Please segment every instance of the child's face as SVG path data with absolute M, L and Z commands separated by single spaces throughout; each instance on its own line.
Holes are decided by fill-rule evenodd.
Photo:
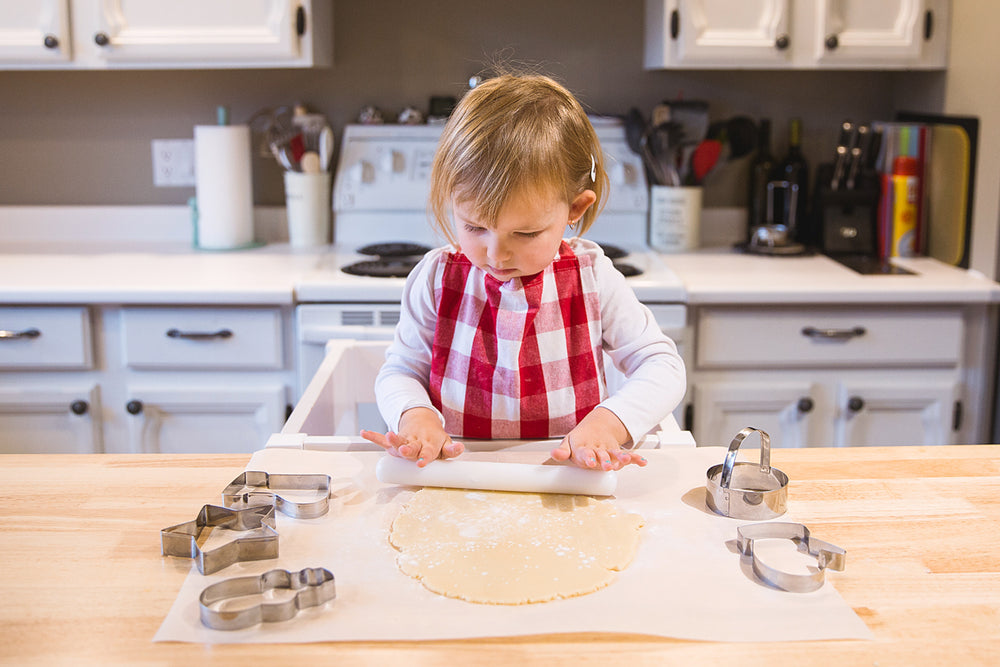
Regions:
M 494 228 L 478 219 L 471 202 L 453 200 L 453 208 L 456 236 L 461 250 L 472 263 L 502 282 L 518 277 L 533 275 L 543 270 L 556 256 L 567 225 L 579 219 L 596 199 L 594 191 L 586 190 L 569 203 L 549 191 L 525 193 L 512 197 L 501 210 Z

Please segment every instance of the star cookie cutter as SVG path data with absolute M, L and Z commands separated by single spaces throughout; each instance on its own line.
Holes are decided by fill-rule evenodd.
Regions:
M 846 559 L 846 550 L 831 544 L 811 537 L 807 527 L 797 523 L 782 523 L 757 523 L 737 527 L 737 545 L 740 553 L 750 557 L 754 573 L 763 581 L 782 590 L 793 592 L 810 592 L 821 588 L 824 582 L 826 569 L 843 571 Z M 754 551 L 754 541 L 760 539 L 788 539 L 794 542 L 799 550 L 816 558 L 818 566 L 817 572 L 807 574 L 795 574 L 779 570 L 763 562 Z
M 330 475 L 320 474 L 271 474 L 259 471 L 246 471 L 233 480 L 222 492 L 223 506 L 232 508 L 239 507 L 260 506 L 261 502 L 252 502 L 256 499 L 263 499 L 285 515 L 298 519 L 310 519 L 320 517 L 328 512 L 331 481 Z M 314 491 L 322 496 L 314 501 L 294 502 L 283 497 L 278 491 Z
M 161 547 L 163 556 L 175 556 L 195 559 L 201 575 L 211 574 L 239 561 L 265 560 L 278 557 L 278 534 L 275 528 L 275 509 L 273 505 L 252 507 L 244 509 L 235 509 L 210 505 L 204 505 L 195 520 L 175 525 L 161 530 Z M 211 527 L 220 527 L 232 530 L 243 531 L 262 529 L 263 535 L 242 537 L 207 551 L 203 550 L 198 543 L 205 529 Z
M 307 568 L 294 572 L 277 568 L 258 576 L 230 578 L 209 586 L 203 590 L 199 598 L 201 622 L 207 627 L 217 630 L 239 630 L 264 622 L 277 622 L 289 620 L 296 616 L 299 610 L 320 605 L 336 597 L 335 579 L 332 573 L 324 568 Z M 295 595 L 281 602 L 264 602 L 252 607 L 232 611 L 212 608 L 224 600 L 245 596 L 264 594 L 277 589 L 295 590 Z

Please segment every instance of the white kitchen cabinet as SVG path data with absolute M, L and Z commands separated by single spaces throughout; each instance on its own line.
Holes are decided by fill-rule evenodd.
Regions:
M 15 0 L 0 0 L 0 67 L 8 69 L 101 69 L 106 68 L 151 69 L 175 69 L 259 67 L 309 67 L 330 65 L 332 57 L 332 4 L 326 0 L 173 0 L 167 3 L 154 0 L 48 0 L 28 4 Z
M 963 312 L 959 307 L 700 307 L 696 316 L 695 353 L 691 399 L 694 435 L 700 445 L 724 445 L 744 426 L 754 426 L 769 432 L 776 447 L 953 444 L 961 427 L 964 323 Z
M 281 430 L 291 403 L 295 381 L 290 307 L 212 306 L 105 306 L 0 306 L 0 453 L 250 452 L 264 446 L 270 434 Z
M 16 381 L 5 382 L 10 376 L 0 376 L 0 453 L 8 454 L 40 453 L 68 453 L 72 454 L 99 453 L 103 451 L 100 395 L 98 385 L 86 379 L 80 379 L 64 374 L 39 373 L 37 378 L 21 373 Z
M 68 0 L 38 0 L 34 2 L 25 2 L 21 0 L 0 0 L 0 67 L 18 66 L 66 66 L 72 59 L 73 52 L 70 25 Z
M 125 409 L 129 414 L 128 425 L 131 451 L 147 453 L 215 453 L 251 452 L 263 446 L 270 434 L 279 431 L 285 419 L 287 402 L 285 385 L 274 382 L 241 382 L 236 377 L 228 383 L 219 378 L 192 377 L 130 384 Z
M 770 68 L 835 69 L 941 69 L 946 67 L 950 0 L 767 0 L 646 0 L 645 31 L 645 65 L 646 69 L 675 68 L 763 69 Z

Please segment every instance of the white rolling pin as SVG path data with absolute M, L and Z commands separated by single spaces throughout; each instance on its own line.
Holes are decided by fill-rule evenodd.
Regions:
M 436 460 L 421 469 L 415 462 L 388 455 L 379 460 L 376 467 L 376 477 L 380 482 L 399 485 L 445 487 L 466 489 L 610 496 L 616 490 L 617 476 L 616 472 L 588 470 L 569 465 L 546 465 L 454 460 Z

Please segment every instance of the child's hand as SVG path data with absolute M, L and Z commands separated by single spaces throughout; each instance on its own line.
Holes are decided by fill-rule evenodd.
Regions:
M 410 460 L 415 460 L 421 468 L 437 458 L 453 458 L 464 452 L 464 446 L 459 442 L 453 442 L 442 427 L 439 419 L 434 412 L 425 408 L 414 408 L 404 412 L 400 419 L 398 433 L 390 432 L 385 434 L 364 430 L 360 431 L 362 437 L 386 449 L 389 454 Z
M 575 465 L 585 468 L 609 470 L 618 470 L 631 463 L 641 466 L 646 466 L 646 459 L 637 453 L 622 450 L 620 445 L 629 439 L 628 431 L 614 413 L 604 408 L 598 407 L 585 417 L 563 440 L 558 447 L 551 452 L 552 458 L 558 461 L 572 460 Z

